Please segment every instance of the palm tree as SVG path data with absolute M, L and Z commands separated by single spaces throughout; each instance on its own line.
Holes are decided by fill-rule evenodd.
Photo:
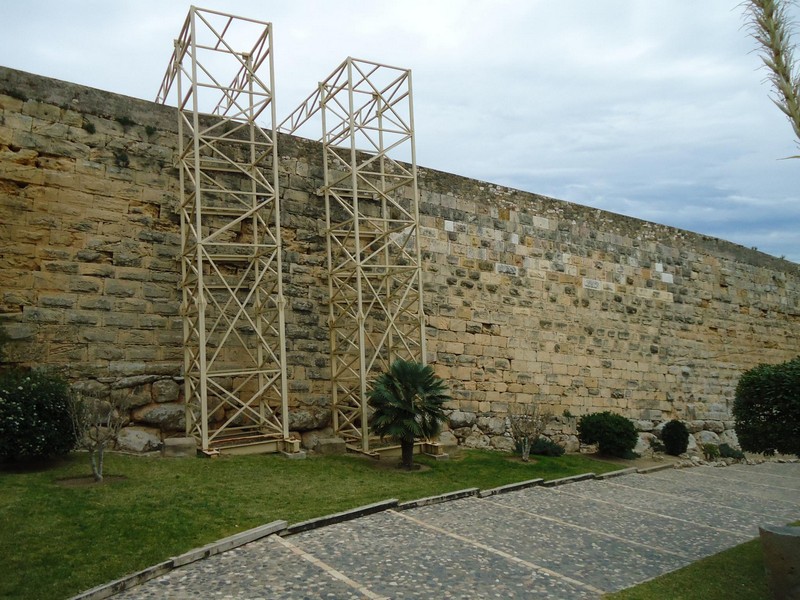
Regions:
M 415 439 L 422 437 L 429 438 L 436 435 L 440 430 L 442 422 L 446 420 L 443 405 L 450 399 L 444 381 L 435 375 L 431 367 L 417 362 L 398 359 L 392 363 L 388 372 L 382 374 L 375 380 L 373 388 L 369 393 L 369 404 L 374 410 L 371 420 L 371 429 L 382 438 L 389 437 L 399 441 L 402 455 L 401 467 L 408 470 L 413 469 L 413 449 Z

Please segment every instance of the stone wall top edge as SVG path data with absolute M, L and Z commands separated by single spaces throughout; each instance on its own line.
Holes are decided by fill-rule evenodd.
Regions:
M 719 258 L 800 276 L 800 265 L 724 239 L 646 220 L 514 188 L 421 166 L 420 170 L 420 188 L 427 191 L 447 195 L 454 195 L 458 191 L 469 199 L 480 199 L 481 203 L 509 209 L 534 212 L 540 216 L 581 223 L 607 233 L 614 233 L 634 239 L 657 242 L 665 246 L 680 246 L 688 250 L 705 251 Z
M 533 213 L 538 216 L 573 222 L 632 239 L 657 242 L 669 246 L 679 244 L 685 249 L 705 252 L 722 259 L 800 276 L 800 265 L 726 240 L 546 196 L 431 168 L 419 166 L 419 184 L 421 190 L 433 193 L 461 197 L 467 200 L 480 200 L 482 205 Z M 163 130 L 177 132 L 176 108 L 150 101 L 0 66 L 0 93 L 11 94 L 81 112 L 108 118 L 128 117 L 141 124 L 155 125 Z M 295 136 L 280 134 L 279 153 L 285 155 L 287 149 L 304 155 L 312 161 L 319 161 L 322 155 L 320 142 Z
M 163 130 L 177 132 L 177 119 L 175 107 L 70 82 L 0 66 L 0 93 L 36 101 L 85 114 L 89 114 L 112 119 L 120 117 L 127 117 L 140 124 L 155 126 Z

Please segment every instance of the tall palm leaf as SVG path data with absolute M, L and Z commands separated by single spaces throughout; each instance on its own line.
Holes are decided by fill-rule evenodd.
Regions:
M 369 404 L 374 410 L 371 420 L 371 430 L 383 438 L 390 437 L 400 442 L 402 454 L 401 466 L 410 470 L 413 466 L 413 445 L 416 438 L 428 438 L 434 436 L 440 431 L 441 425 L 446 419 L 444 404 L 450 399 L 444 381 L 435 375 L 432 367 L 416 362 L 399 359 L 394 362 L 388 371 L 377 378 L 369 395 Z

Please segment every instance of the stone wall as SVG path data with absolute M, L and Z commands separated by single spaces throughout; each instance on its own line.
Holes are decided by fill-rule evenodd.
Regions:
M 739 374 L 759 362 L 779 362 L 795 357 L 800 326 L 800 266 L 712 238 L 469 179 L 420 168 L 421 231 L 424 260 L 429 361 L 453 387 L 452 427 L 462 444 L 508 448 L 505 420 L 509 403 L 543 402 L 557 415 L 611 409 L 648 424 L 676 417 L 711 430 L 730 430 L 730 406 Z M 125 431 L 130 448 L 145 449 L 183 427 L 181 380 L 182 326 L 180 317 L 178 183 L 175 161 L 177 117 L 175 109 L 0 67 L 0 321 L 12 340 L 7 349 L 11 362 L 62 369 L 80 388 L 131 402 L 135 425 Z M 291 429 L 305 430 L 324 428 L 330 416 L 323 203 L 315 193 L 321 184 L 320 146 L 313 142 L 284 136 L 279 139 L 284 235 Z
M 798 354 L 799 266 L 713 238 L 442 173 L 422 171 L 422 207 L 428 277 L 426 285 L 431 357 L 441 375 L 453 381 L 459 423 L 475 423 L 455 433 L 472 445 L 502 444 L 489 418 L 505 415 L 509 403 L 537 401 L 549 404 L 556 415 L 567 411 L 575 416 L 601 410 L 613 410 L 655 425 L 671 418 L 703 423 L 720 432 L 732 428 L 730 410 L 739 374 L 760 362 L 782 362 Z

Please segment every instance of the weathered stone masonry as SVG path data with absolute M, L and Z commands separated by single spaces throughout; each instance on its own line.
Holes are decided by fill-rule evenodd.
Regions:
M 509 403 L 545 402 L 559 415 L 565 410 L 576 415 L 607 408 L 652 423 L 675 417 L 692 422 L 694 429 L 730 430 L 730 406 L 739 374 L 759 362 L 780 362 L 796 356 L 800 316 L 800 266 L 720 240 L 432 170 L 420 169 L 421 231 L 424 258 L 429 360 L 454 389 L 452 428 L 463 444 L 508 448 L 505 421 Z M 183 429 L 181 378 L 182 348 L 179 283 L 175 109 L 0 67 L 0 319 L 12 341 L 8 349 L 12 362 L 59 367 L 81 388 L 130 401 L 135 427 L 128 427 L 123 442 L 136 450 L 155 446 L 161 436 Z M 280 143 L 286 281 L 291 428 L 300 431 L 323 428 L 330 418 L 323 204 L 315 192 L 321 184 L 320 146 L 312 142 L 281 136 Z

